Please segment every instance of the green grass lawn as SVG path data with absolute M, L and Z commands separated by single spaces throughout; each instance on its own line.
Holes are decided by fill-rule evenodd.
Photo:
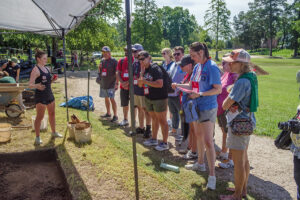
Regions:
M 300 59 L 252 59 L 252 62 L 263 68 L 265 70 L 271 74 L 258 77 L 259 85 L 259 108 L 256 114 L 257 124 L 256 134 L 269 136 L 276 137 L 280 132 L 277 127 L 278 122 L 284 121 L 288 120 L 296 114 L 296 109 L 299 103 L 299 86 L 296 82 L 296 73 L 300 68 Z

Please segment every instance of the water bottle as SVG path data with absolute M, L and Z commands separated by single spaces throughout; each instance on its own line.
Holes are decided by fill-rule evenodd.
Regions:
M 165 169 L 170 170 L 174 172 L 179 173 L 180 171 L 179 167 L 177 166 L 172 165 L 164 163 L 164 159 L 162 159 L 161 162 L 160 167 Z

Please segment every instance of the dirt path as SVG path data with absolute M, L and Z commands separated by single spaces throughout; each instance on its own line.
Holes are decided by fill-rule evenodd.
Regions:
M 249 147 L 249 157 L 251 169 L 250 173 L 249 184 L 251 191 L 265 198 L 276 200 L 283 200 L 296 199 L 296 185 L 293 176 L 293 157 L 291 152 L 289 151 L 278 150 L 274 145 L 273 139 L 265 137 L 252 136 Z M 68 72 L 68 92 L 69 96 L 82 96 L 87 94 L 87 72 Z M 90 94 L 94 100 L 96 114 L 104 114 L 106 110 L 104 104 L 104 100 L 99 98 L 99 85 L 97 85 L 95 81 L 97 73 L 94 70 L 91 74 L 90 87 Z M 216 169 L 218 179 L 233 180 L 233 170 L 228 170 Z M 218 126 L 216 124 L 216 134 L 215 138 L 217 146 L 221 146 L 222 134 Z M 122 111 L 120 108 L 120 102 L 119 91 L 118 91 L 115 98 L 118 105 L 118 112 L 119 120 L 123 120 Z M 169 137 L 169 141 L 175 146 L 178 146 L 173 137 Z M 176 148 L 169 149 L 174 155 L 178 155 Z M 63 83 L 63 79 L 59 77 L 59 82 Z

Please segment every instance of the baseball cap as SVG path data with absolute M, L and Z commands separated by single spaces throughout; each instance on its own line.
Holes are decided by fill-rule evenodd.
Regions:
M 193 60 L 191 59 L 190 55 L 186 55 L 181 59 L 182 60 L 178 62 L 178 65 L 181 67 L 183 67 L 189 64 L 193 64 Z
M 246 51 L 243 49 L 236 49 L 231 52 L 230 56 L 225 57 L 222 59 L 226 62 L 238 62 L 249 63 L 250 61 L 250 54 Z
M 124 48 L 125 51 L 127 51 L 127 44 Z M 136 50 L 133 45 L 132 46 L 132 50 Z
M 110 52 L 111 51 L 109 47 L 108 46 L 104 46 L 102 49 L 103 52 Z
M 133 48 L 137 51 L 143 51 L 144 50 L 142 45 L 137 43 L 133 45 Z
M 19 60 L 15 57 L 10 58 L 12 59 L 9 59 L 7 60 L 15 63 L 19 63 Z

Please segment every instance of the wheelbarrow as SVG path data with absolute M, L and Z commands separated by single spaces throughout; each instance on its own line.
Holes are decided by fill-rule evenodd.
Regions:
M 1 82 L 0 87 L 0 111 L 5 112 L 8 117 L 15 118 L 19 117 L 24 111 L 19 105 L 17 101 L 15 100 L 18 95 L 26 88 L 24 85 L 14 84 L 2 84 Z

